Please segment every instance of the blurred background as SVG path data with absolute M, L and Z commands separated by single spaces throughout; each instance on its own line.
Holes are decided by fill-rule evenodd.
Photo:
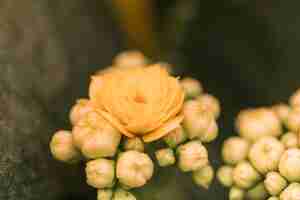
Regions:
M 96 191 L 86 185 L 82 166 L 68 166 L 55 161 L 51 158 L 48 145 L 52 133 L 59 128 L 69 129 L 68 112 L 77 98 L 87 96 L 87 89 L 90 75 L 100 68 L 110 65 L 113 56 L 126 49 L 138 49 L 154 60 L 166 61 L 172 64 L 176 72 L 188 76 L 193 76 L 201 81 L 208 92 L 218 97 L 222 104 L 222 116 L 219 121 L 221 133 L 217 141 L 208 146 L 212 163 L 215 168 L 220 164 L 219 152 L 223 139 L 235 133 L 233 125 L 234 119 L 239 110 L 251 106 L 268 105 L 282 101 L 287 101 L 288 96 L 300 85 L 300 56 L 300 17 L 299 13 L 300 1 L 258 0 L 221 0 L 217 1 L 201 0 L 75 0 L 71 1 L 45 0 L 0 0 L 0 199 L 15 200 L 84 200 L 96 200 Z M 215 182 L 210 190 L 206 191 L 195 186 L 190 179 L 189 174 L 183 175 L 176 170 L 162 169 L 147 186 L 135 193 L 139 199 L 148 200 L 226 199 L 226 191 Z

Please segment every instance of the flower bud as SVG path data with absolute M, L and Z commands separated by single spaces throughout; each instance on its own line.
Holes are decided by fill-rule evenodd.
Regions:
M 70 120 L 72 124 L 73 125 L 77 124 L 81 119 L 85 117 L 88 112 L 94 111 L 94 107 L 92 106 L 90 101 L 87 99 L 78 99 L 76 103 L 72 108 L 70 114 Z
M 156 160 L 157 158 L 159 166 L 164 167 L 169 166 L 175 164 L 175 156 L 173 150 L 169 148 L 164 148 L 166 149 L 161 149 L 155 152 Z
M 147 60 L 146 58 L 141 52 L 132 50 L 130 51 L 125 51 L 121 53 L 120 53 L 115 57 L 113 61 L 114 65 L 114 66 L 121 67 L 141 67 L 146 66 L 147 62 Z
M 291 131 L 294 132 L 298 132 L 296 131 L 300 130 L 300 108 L 299 106 L 296 110 L 296 108 L 291 110 L 291 111 L 288 116 L 286 123 L 287 128 Z
M 218 134 L 218 126 L 216 121 L 214 120 L 212 120 L 208 127 L 208 129 L 199 137 L 200 141 L 204 143 L 208 143 L 211 142 L 217 138 Z
M 113 186 L 115 182 L 114 180 L 115 178 L 115 162 L 111 160 L 105 159 L 99 158 L 101 159 L 94 160 L 87 162 L 85 172 L 86 170 L 87 184 L 89 185 L 96 188 L 100 189 L 105 188 L 109 188 Z
M 289 100 L 290 105 L 293 107 L 299 107 L 300 105 L 300 89 L 297 89 L 292 95 Z
M 132 138 L 126 138 L 126 139 L 124 143 L 124 148 L 126 151 L 133 150 L 141 152 L 144 152 L 144 142 L 140 139 L 142 138 L 136 137 Z
M 295 133 L 291 132 L 288 132 L 286 133 L 282 136 L 280 142 L 281 140 L 282 145 L 283 143 L 284 145 L 287 149 L 290 148 L 297 148 L 298 146 L 298 137 Z
M 76 149 L 73 143 L 72 135 L 70 131 L 60 130 L 62 131 L 57 131 L 53 136 L 50 143 L 50 149 L 52 154 L 55 159 L 65 162 L 72 163 L 79 161 L 81 158 L 80 152 Z
M 246 195 L 246 199 L 253 200 L 264 200 L 269 196 L 267 191 L 265 187 L 263 182 L 262 182 L 258 184 L 249 190 L 247 191 Z
M 288 105 L 282 103 L 272 106 L 272 109 L 280 120 L 283 122 L 286 122 L 288 116 L 291 109 L 290 108 Z
M 178 165 L 181 170 L 185 172 L 192 171 L 194 171 L 200 169 L 208 164 L 208 153 L 206 149 L 201 143 L 200 141 L 191 141 L 185 144 L 180 145 L 177 150 L 178 158 Z
M 188 138 L 191 139 L 198 138 L 208 130 L 208 128 L 214 120 L 213 115 L 201 109 L 200 106 L 199 102 L 195 100 L 190 100 L 186 102 L 185 101 L 183 108 L 183 112 L 184 116 L 183 125 L 184 128 L 187 132 Z
M 261 178 L 260 174 L 259 174 L 249 162 L 245 161 L 238 163 L 236 167 L 234 168 L 233 173 L 233 180 L 235 185 L 239 187 L 244 189 L 248 189 L 255 185 Z
M 110 189 L 99 189 L 97 192 L 97 200 L 112 200 L 113 194 L 112 190 Z
M 284 146 L 279 140 L 274 137 L 270 136 L 265 136 L 267 137 L 261 138 L 254 143 L 250 149 L 249 154 L 249 159 L 251 163 L 260 173 L 264 174 L 270 171 L 274 171 L 277 170 L 279 161 L 281 157 L 284 152 Z
M 256 140 L 265 136 L 274 136 L 276 137 L 282 134 L 282 130 L 281 123 L 279 119 L 276 115 L 271 109 L 263 108 L 259 108 L 255 109 L 248 109 L 240 112 L 236 120 L 236 127 L 240 135 L 245 138 L 251 141 L 256 141 Z
M 121 183 L 127 186 L 132 187 L 140 187 L 146 184 L 147 181 L 151 178 L 153 174 L 153 170 L 154 166 L 152 161 L 148 155 L 147 154 L 135 151 L 127 151 L 125 152 L 120 154 L 117 160 L 117 167 L 116 174 L 117 172 L 117 177 Z
M 299 200 L 300 198 L 300 184 L 298 183 L 291 183 L 280 195 L 280 200 Z
M 233 167 L 229 166 L 225 166 L 227 165 L 220 167 L 217 172 L 217 177 L 220 183 L 225 187 L 231 187 L 233 184 Z
M 250 142 L 245 139 L 240 137 L 234 136 L 236 137 L 231 137 L 225 140 L 225 141 L 222 148 L 222 157 L 225 163 L 227 164 L 234 165 L 246 159 L 247 158 L 250 146 Z
M 245 195 L 245 191 L 239 188 L 234 186 L 234 187 L 231 188 L 229 192 L 229 200 L 244 200 Z
M 170 148 L 174 148 L 178 145 L 182 143 L 187 139 L 187 135 L 182 126 L 179 126 L 179 127 L 175 129 L 169 133 L 163 138 L 166 143 Z
M 219 100 L 215 97 L 209 94 L 205 94 L 200 96 L 196 99 L 200 104 L 201 109 L 202 109 L 208 112 L 212 113 L 212 114 L 216 119 L 220 116 L 221 108 Z
M 106 121 L 96 112 L 89 112 L 84 118 L 77 123 L 73 130 L 73 136 L 74 142 L 81 150 L 85 157 L 90 158 L 111 157 L 115 155 L 121 139 L 121 134 Z
M 285 189 L 287 185 L 287 181 L 277 172 L 269 172 L 266 176 L 265 181 L 264 179 L 264 184 L 269 194 L 275 196 L 280 194 L 282 190 L 284 190 Z
M 214 177 L 214 171 L 212 167 L 213 166 L 207 165 L 200 169 L 195 171 L 193 171 L 192 176 L 194 183 L 203 188 L 208 189 Z
M 293 148 L 285 151 L 280 160 L 279 165 L 279 171 L 281 175 L 285 177 L 288 181 L 292 182 L 297 181 L 297 182 L 300 181 L 300 149 L 294 148 Z
M 116 189 L 115 194 L 114 192 L 113 200 L 136 200 L 135 196 L 131 193 L 130 192 L 125 190 L 121 188 L 117 188 L 119 189 Z
M 185 92 L 185 97 L 188 98 L 193 98 L 200 95 L 203 91 L 203 88 L 201 84 L 198 80 L 191 78 L 185 78 L 181 80 L 181 84 Z
M 270 197 L 266 200 L 279 200 L 279 198 L 275 196 L 271 196 L 273 197 Z

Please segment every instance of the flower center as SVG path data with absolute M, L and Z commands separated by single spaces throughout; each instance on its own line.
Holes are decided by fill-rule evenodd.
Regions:
M 145 97 L 139 94 L 136 94 L 134 98 L 134 101 L 138 103 L 146 103 L 146 101 Z

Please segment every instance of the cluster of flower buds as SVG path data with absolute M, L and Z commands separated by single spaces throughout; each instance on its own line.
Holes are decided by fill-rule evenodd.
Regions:
M 154 163 L 150 157 L 145 151 L 145 143 L 160 139 L 165 147 L 156 151 L 155 155 L 158 165 L 162 167 L 176 165 L 184 172 L 192 172 L 192 178 L 196 184 L 204 188 L 208 188 L 214 176 L 213 168 L 209 164 L 207 148 L 202 144 L 213 141 L 218 136 L 218 127 L 216 121 L 220 114 L 220 105 L 218 100 L 210 94 L 204 94 L 201 83 L 195 79 L 189 78 L 179 80 L 168 75 L 171 69 L 170 65 L 163 63 L 155 64 L 150 73 L 158 73 L 161 79 L 152 81 L 163 81 L 153 87 L 147 83 L 150 88 L 138 88 L 144 83 L 132 81 L 129 76 L 127 84 L 135 88 L 131 89 L 127 86 L 115 84 L 115 87 L 124 87 L 124 90 L 118 90 L 118 95 L 114 93 L 114 87 L 106 89 L 105 84 L 111 85 L 112 79 L 106 79 L 107 83 L 98 78 L 108 73 L 119 75 L 128 69 L 135 69 L 132 76 L 144 74 L 138 68 L 150 68 L 147 59 L 139 51 L 130 51 L 119 54 L 114 60 L 112 66 L 104 70 L 98 71 L 92 78 L 89 90 L 89 98 L 78 100 L 70 112 L 71 131 L 60 130 L 54 134 L 50 143 L 50 150 L 55 159 L 68 163 L 77 163 L 81 161 L 86 162 L 86 183 L 98 190 L 97 200 L 134 200 L 137 198 L 128 190 L 144 186 L 152 177 L 154 172 Z M 98 97 L 103 92 L 111 96 Z M 157 130 L 152 131 L 156 127 L 155 123 L 160 124 Z M 161 94 L 163 99 L 152 96 Z M 143 81 L 143 77 L 132 77 L 138 79 Z M 118 113 L 117 117 L 111 114 Z M 112 109 L 112 113 L 107 112 Z M 148 135 L 148 131 L 153 133 Z M 166 70 L 157 69 L 157 67 Z
M 218 169 L 217 173 L 217 177 L 220 183 L 225 187 L 230 188 L 229 195 L 229 200 L 241 200 L 245 199 L 254 200 L 296 200 L 300 199 L 300 147 L 299 143 L 300 117 L 300 89 L 295 94 L 290 97 L 289 105 L 281 103 L 270 107 L 257 108 L 247 109 L 240 112 L 236 119 L 236 130 L 240 136 L 233 136 L 225 140 L 222 149 L 222 158 L 225 164 Z

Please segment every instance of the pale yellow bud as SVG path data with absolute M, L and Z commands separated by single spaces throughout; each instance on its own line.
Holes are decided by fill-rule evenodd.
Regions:
M 233 180 L 235 185 L 239 187 L 244 189 L 248 189 L 255 185 L 261 178 L 260 174 L 256 171 L 254 167 L 248 162 L 246 161 L 242 161 L 244 162 L 241 162 L 234 168 L 233 173 Z
M 296 108 L 291 110 L 291 111 L 288 116 L 286 123 L 286 125 L 289 130 L 293 132 L 298 132 L 300 129 L 300 107 L 298 107 Z
M 78 99 L 76 103 L 72 108 L 70 114 L 70 120 L 72 124 L 73 125 L 77 124 L 81 119 L 85 117 L 87 113 L 95 110 L 91 103 L 88 99 Z
M 290 96 L 289 102 L 292 107 L 300 107 L 300 89 L 297 89 L 291 97 Z
M 216 121 L 214 120 L 212 120 L 208 127 L 208 129 L 198 138 L 204 143 L 208 143 L 213 141 L 217 138 L 218 134 L 218 126 Z
M 96 112 L 89 112 L 85 117 L 76 124 L 73 130 L 73 138 L 74 142 L 81 150 L 84 156 L 88 158 L 113 157 L 116 153 L 121 139 L 121 133 L 114 128 L 104 119 Z
M 255 109 L 248 109 L 240 112 L 236 120 L 236 127 L 240 135 L 245 138 L 253 142 L 260 138 L 261 138 L 265 136 L 273 136 L 277 137 L 281 135 L 282 133 L 282 129 L 281 122 L 277 116 L 271 109 L 265 108 L 259 108 Z
M 234 187 L 231 188 L 229 192 L 229 200 L 244 200 L 245 195 L 245 191 L 244 190 L 234 186 Z
M 61 131 L 57 131 L 53 136 L 50 143 L 50 149 L 52 154 L 54 158 L 61 161 L 70 163 L 74 163 L 80 160 L 81 158 L 80 152 L 76 149 L 73 143 L 72 135 L 70 131 L 60 130 Z
M 272 105 L 272 109 L 280 120 L 283 122 L 286 122 L 287 119 L 290 111 L 291 110 L 289 106 L 285 104 L 281 103 L 273 106 Z
M 247 191 L 246 195 L 246 199 L 251 200 L 264 200 L 269 196 L 267 191 L 265 187 L 263 182 L 262 182 L 258 184 L 249 190 Z
M 298 143 L 298 138 L 297 134 L 296 134 L 292 132 L 288 132 L 286 133 L 282 136 L 280 141 L 283 143 L 286 148 L 297 148 L 299 146 Z
M 219 100 L 215 97 L 213 95 L 207 94 L 206 94 L 199 96 L 197 99 L 197 101 L 199 101 L 201 109 L 206 110 L 204 111 L 209 112 L 216 118 L 220 117 L 221 107 Z
M 298 183 L 291 183 L 280 195 L 280 200 L 300 200 L 300 184 Z
M 300 181 L 300 149 L 294 148 L 293 148 L 285 151 L 280 160 L 279 165 L 279 171 L 281 175 L 285 177 L 288 181 L 292 182 L 297 181 L 297 182 Z
M 164 148 L 166 149 L 161 149 L 155 152 L 155 155 L 158 162 L 159 166 L 164 167 L 169 166 L 175 164 L 175 160 L 176 161 L 174 153 L 172 149 L 170 148 Z
M 179 126 L 179 127 L 175 129 L 169 133 L 163 138 L 166 143 L 170 148 L 174 148 L 178 145 L 182 143 L 187 139 L 187 135 L 185 131 L 182 126 Z
M 208 153 L 206 149 L 201 143 L 200 141 L 194 140 L 196 141 L 191 141 L 185 144 L 180 145 L 177 150 L 178 158 L 178 165 L 181 170 L 185 172 L 192 171 L 194 171 L 200 169 L 208 164 Z
M 136 198 L 133 194 L 128 191 L 125 190 L 121 188 L 120 188 L 116 189 L 116 190 L 113 196 L 113 200 L 136 200 Z
M 225 166 L 227 165 L 220 167 L 217 172 L 217 177 L 220 183 L 225 187 L 231 187 L 233 184 L 233 167 L 229 166 Z
M 127 151 L 125 152 L 120 154 L 117 160 L 117 170 L 116 168 L 117 177 L 121 183 L 127 186 L 132 187 L 140 187 L 146 184 L 148 180 L 152 177 L 153 173 L 153 170 L 154 166 L 152 161 L 148 155 L 147 154 L 135 151 Z
M 287 181 L 277 172 L 269 172 L 266 176 L 265 181 L 264 179 L 264 184 L 266 188 L 266 189 L 269 193 L 271 195 L 275 196 L 280 194 L 282 190 L 284 190 L 287 186 Z
M 223 159 L 226 164 L 234 165 L 246 159 L 247 158 L 250 146 L 250 145 L 249 141 L 243 138 L 235 136 L 236 137 L 231 137 L 225 140 L 225 141 L 222 148 L 222 155 Z
M 147 65 L 147 60 L 146 58 L 141 52 L 133 50 L 129 50 L 131 51 L 125 51 L 121 53 L 120 53 L 114 58 L 113 62 L 114 66 L 121 67 L 142 67 Z
M 186 102 L 185 101 L 183 108 L 184 119 L 183 122 L 183 126 L 187 133 L 189 139 L 200 138 L 208 129 L 214 119 L 211 113 L 205 111 L 200 108 L 200 105 L 198 101 L 194 100 L 190 100 Z
M 111 160 L 105 159 L 96 159 L 98 160 L 94 160 L 87 162 L 85 172 L 86 170 L 87 184 L 89 185 L 96 188 L 100 189 L 105 188 L 109 188 L 113 186 L 115 182 L 115 162 Z
M 141 138 L 137 137 L 133 137 L 135 138 L 126 138 L 125 142 L 124 143 L 124 148 L 126 151 L 131 150 L 139 151 L 140 152 L 144 152 L 144 143 Z
M 249 159 L 251 163 L 260 173 L 264 174 L 270 171 L 274 171 L 277 170 L 279 161 L 285 149 L 284 146 L 277 138 L 269 136 L 268 136 L 261 138 L 251 146 L 249 153 Z
M 203 189 L 208 189 L 210 185 L 213 180 L 214 176 L 214 170 L 211 165 L 207 165 L 200 169 L 195 171 L 193 171 L 192 176 L 194 183 L 201 187 L 205 188 Z
M 188 98 L 193 98 L 200 95 L 203 91 L 203 88 L 201 84 L 198 80 L 191 78 L 185 78 L 181 80 L 181 84 L 185 92 L 185 97 Z
M 97 200 L 112 200 L 113 195 L 113 191 L 110 189 L 99 189 L 97 192 Z

